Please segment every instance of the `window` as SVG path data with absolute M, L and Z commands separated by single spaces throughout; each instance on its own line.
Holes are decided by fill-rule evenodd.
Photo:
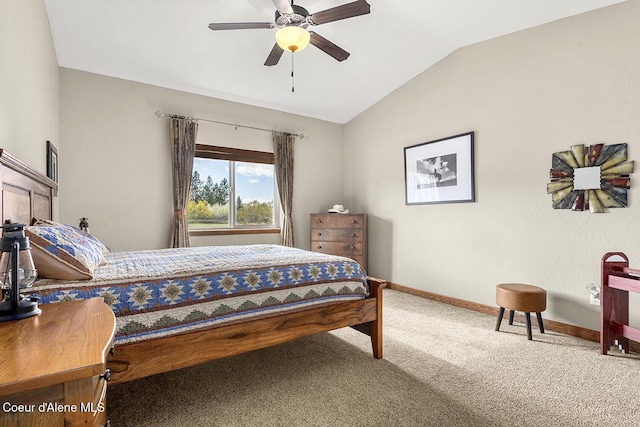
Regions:
M 191 234 L 208 234 L 246 232 L 279 232 L 279 202 L 276 191 L 273 153 L 219 147 L 197 144 L 187 211 L 188 226 Z

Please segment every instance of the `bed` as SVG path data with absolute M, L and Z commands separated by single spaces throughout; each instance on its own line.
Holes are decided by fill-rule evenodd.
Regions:
M 370 337 L 374 358 L 382 358 L 382 290 L 385 282 L 367 276 L 355 260 L 275 245 L 249 245 L 245 246 L 168 249 L 112 253 L 105 250 L 101 259 L 97 259 L 89 277 L 38 280 L 30 292 L 46 304 L 72 299 L 102 297 L 116 313 L 117 328 L 114 350 L 107 361 L 113 383 L 124 382 L 286 342 L 302 336 L 350 326 Z M 32 237 L 32 253 L 47 227 L 66 226 L 52 222 L 52 201 L 58 185 L 5 151 L 0 151 L 0 175 L 2 179 L 2 219 L 30 225 L 35 217 L 40 220 Z

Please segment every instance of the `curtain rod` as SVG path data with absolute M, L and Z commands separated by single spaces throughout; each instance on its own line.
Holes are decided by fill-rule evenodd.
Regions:
M 237 129 L 238 128 L 244 128 L 258 130 L 273 133 L 274 131 L 269 129 L 237 124 L 207 119 L 188 117 L 178 115 L 163 113 L 159 111 L 155 111 L 155 116 L 159 118 L 163 117 L 167 117 L 171 118 L 174 117 L 178 117 L 182 118 L 213 123 L 224 125 L 233 126 Z M 290 134 L 303 140 L 305 136 L 301 133 L 297 134 Z

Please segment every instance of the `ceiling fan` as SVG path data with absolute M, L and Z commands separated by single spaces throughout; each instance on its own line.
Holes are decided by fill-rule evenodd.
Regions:
M 349 53 L 325 38 L 314 32 L 306 30 L 310 26 L 314 26 L 370 13 L 370 5 L 364 0 L 359 0 L 312 14 L 304 8 L 286 0 L 272 0 L 276 8 L 274 22 L 248 22 L 226 23 L 211 23 L 208 27 L 212 30 L 259 29 L 270 29 L 277 28 L 276 37 L 276 42 L 265 62 L 264 66 L 272 66 L 277 64 L 285 50 L 293 52 L 302 50 L 310 43 L 338 61 L 343 61 L 349 57 Z

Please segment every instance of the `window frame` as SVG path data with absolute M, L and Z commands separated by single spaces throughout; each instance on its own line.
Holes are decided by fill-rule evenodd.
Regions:
M 274 153 L 226 147 L 206 145 L 207 144 L 196 144 L 195 157 L 201 158 L 239 162 L 258 163 L 275 165 L 275 160 Z M 274 216 L 275 226 L 249 226 L 205 229 L 189 230 L 189 236 L 231 235 L 236 234 L 273 234 L 280 233 L 281 229 L 280 224 L 280 202 L 274 175 Z M 233 195 L 234 201 L 236 196 L 235 191 L 235 162 L 232 175 L 229 180 Z M 233 223 L 235 223 L 235 212 L 232 211 L 230 204 L 230 215 Z M 230 193 L 230 202 L 232 197 Z

